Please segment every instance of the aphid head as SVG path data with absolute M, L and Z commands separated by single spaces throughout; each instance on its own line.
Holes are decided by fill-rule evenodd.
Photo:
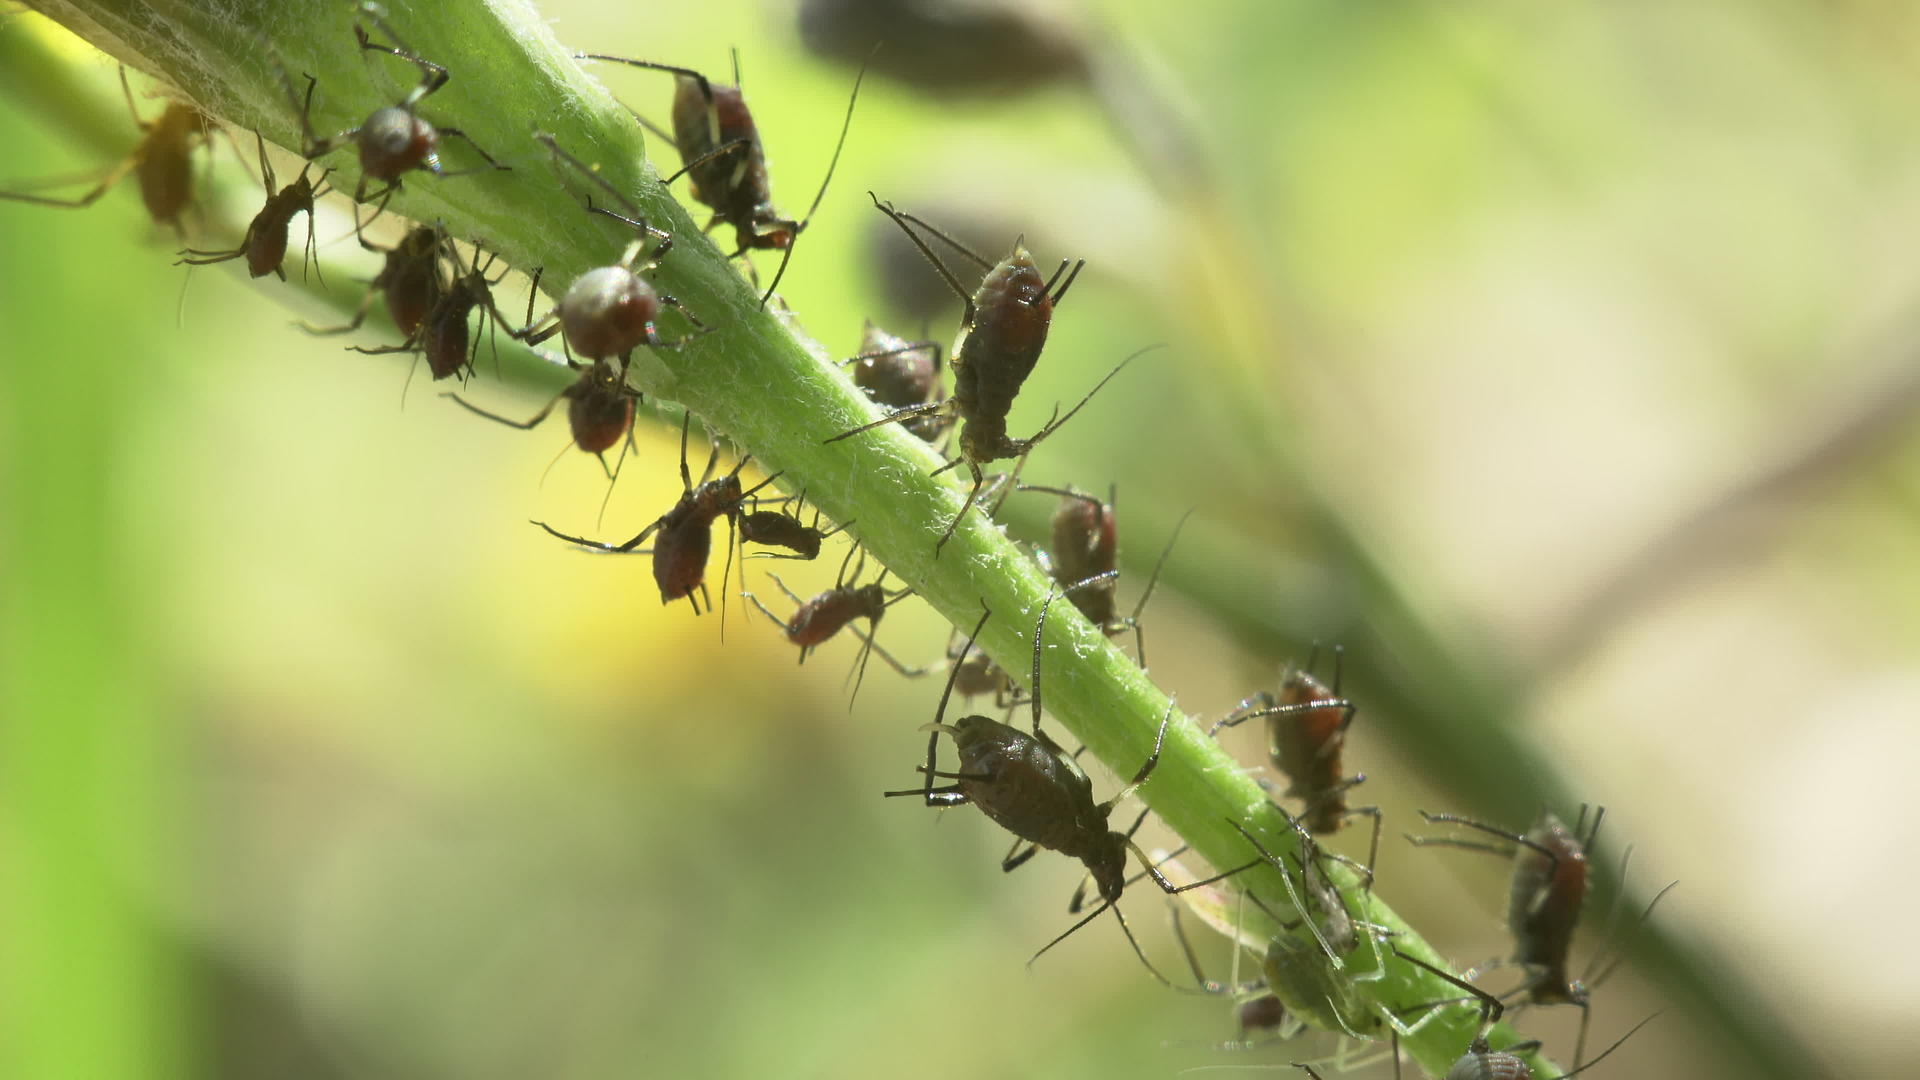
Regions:
M 373 179 L 390 182 L 411 170 L 418 168 L 432 156 L 438 141 L 438 134 L 431 125 L 406 109 L 395 106 L 383 108 L 372 113 L 363 124 L 358 139 L 361 165 L 365 173 Z
M 576 279 L 559 304 L 559 313 L 568 345 L 579 355 L 595 360 L 621 356 L 649 340 L 651 324 L 661 307 L 658 295 L 651 285 L 633 271 L 614 264 L 589 271 Z

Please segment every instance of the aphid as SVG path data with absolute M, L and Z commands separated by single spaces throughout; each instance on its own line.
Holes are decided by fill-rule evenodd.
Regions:
M 1491 1049 L 1488 1034 L 1501 1018 L 1505 1007 L 1500 999 L 1469 982 L 1417 957 L 1395 950 L 1397 956 L 1466 991 L 1479 1001 L 1481 1016 L 1480 1026 L 1465 1052 L 1449 1069 L 1444 1080 L 1535 1080 L 1532 1068 L 1521 1055 L 1537 1053 L 1541 1045 L 1538 1040 L 1527 1040 L 1496 1051 Z M 1655 1017 L 1648 1016 L 1591 1061 L 1580 1064 L 1550 1080 L 1564 1080 L 1595 1066 L 1616 1050 Z
M 804 0 L 798 13 L 801 38 L 811 52 L 851 63 L 870 51 L 877 40 L 886 46 L 871 56 L 880 73 L 946 101 L 963 94 L 997 96 L 1031 91 L 1062 82 L 1077 82 L 1090 78 L 1097 64 L 1094 50 L 1058 20 L 1046 18 L 1045 6 L 978 0 L 962 4 L 934 4 L 919 0 Z
M 575 280 L 551 312 L 514 335 L 535 345 L 564 330 L 564 340 L 570 352 L 592 360 L 619 358 L 623 372 L 633 349 L 643 344 L 653 348 L 676 348 L 686 341 L 663 342 L 653 324 L 662 307 L 673 307 L 697 327 L 704 326 L 675 298 L 656 289 L 641 275 L 657 266 L 674 245 L 671 235 L 645 222 L 637 206 L 596 171 L 559 147 L 552 135 L 543 132 L 534 134 L 555 157 L 594 182 L 629 212 L 625 215 L 588 203 L 588 210 L 624 223 L 635 229 L 635 236 L 615 263 L 587 271 Z M 634 267 L 650 236 L 659 241 L 642 266 Z
M 58 198 L 22 192 L 0 191 L 0 198 L 64 208 L 84 208 L 96 201 L 131 171 L 136 175 L 143 202 L 154 221 L 181 230 L 179 218 L 193 199 L 191 152 L 209 143 L 216 126 L 213 120 L 189 103 L 171 100 L 156 121 L 141 121 L 124 68 L 118 72 L 128 107 L 144 137 L 124 159 L 109 169 L 92 189 L 75 198 Z
M 888 607 L 913 593 L 907 587 L 889 595 L 882 583 L 887 571 L 865 586 L 848 583 L 858 579 L 860 568 L 858 564 L 849 578 L 844 563 L 833 587 L 804 602 L 774 574 L 767 575 L 798 607 L 793 616 L 783 620 L 752 593 L 742 593 L 782 630 L 788 641 L 800 648 L 800 662 L 804 663 L 811 651 L 845 627 L 862 640 L 862 646 L 856 662 L 853 695 L 857 697 L 869 654 L 876 653 L 899 673 L 910 678 L 925 672 L 907 667 L 878 645 L 874 638 L 878 623 Z M 865 634 L 850 624 L 861 617 L 870 622 Z
M 760 552 L 758 557 L 786 559 L 812 560 L 818 557 L 824 539 L 843 531 L 851 522 L 823 531 L 820 527 L 820 513 L 816 508 L 811 525 L 802 522 L 796 513 L 785 510 L 755 510 L 739 513 L 736 523 L 741 542 L 784 548 L 794 553 L 786 556 Z M 805 491 L 800 494 L 800 505 L 804 507 Z
M 627 386 L 620 371 L 606 360 L 597 360 L 580 371 L 579 377 L 528 419 L 519 421 L 482 409 L 452 393 L 443 395 L 475 414 L 521 430 L 530 430 L 546 418 L 561 400 L 568 401 L 568 419 L 573 442 L 581 451 L 596 455 L 611 480 L 616 471 L 605 462 L 604 453 L 631 433 L 636 403 L 644 397 L 640 392 Z
M 441 380 L 471 369 L 480 342 L 470 334 L 469 320 L 475 309 L 480 309 L 482 326 L 491 318 L 496 327 L 506 321 L 492 299 L 491 288 L 505 278 L 505 268 L 500 278 L 488 279 L 485 275 L 496 260 L 491 253 L 483 266 L 476 248 L 471 269 L 456 278 L 440 295 L 410 338 L 397 346 L 355 347 L 355 351 L 372 354 L 410 351 L 418 347 L 426 358 L 434 381 Z
M 357 146 L 362 174 L 352 195 L 356 204 L 367 202 L 369 181 L 386 185 L 370 195 L 379 199 L 376 218 L 408 172 L 423 169 L 442 179 L 492 170 L 509 170 L 460 129 L 433 125 L 415 112 L 420 102 L 443 87 L 451 79 L 447 68 L 415 54 L 385 21 L 377 4 L 361 3 L 358 14 L 375 25 L 394 45 L 375 44 L 358 21 L 353 30 L 361 50 L 387 53 L 419 67 L 423 79 L 396 104 L 373 111 L 360 125 L 323 138 L 315 136 L 311 124 L 311 109 L 316 80 L 309 74 L 304 98 L 299 104 L 304 144 L 301 156 L 313 161 L 349 144 Z M 484 167 L 450 171 L 441 166 L 439 147 L 445 137 L 460 137 L 488 164 Z M 356 209 L 356 235 L 363 227 Z M 291 83 L 287 84 L 288 96 L 292 97 Z
M 1373 819 L 1368 866 L 1375 860 L 1383 819 L 1377 806 L 1348 807 L 1346 793 L 1366 779 L 1363 773 L 1345 777 L 1342 756 L 1345 738 L 1356 712 L 1356 706 L 1339 695 L 1341 651 L 1336 648 L 1334 685 L 1330 688 L 1311 675 L 1311 659 L 1306 668 L 1290 668 L 1283 677 L 1279 698 L 1262 690 L 1209 729 L 1209 736 L 1256 717 L 1267 719 L 1270 764 L 1290 783 L 1282 796 L 1304 800 L 1301 819 L 1308 831 L 1319 836 L 1335 832 L 1351 817 L 1365 815 Z
M 694 69 L 603 54 L 583 53 L 576 58 L 613 62 L 670 73 L 675 76 L 675 95 L 671 114 L 675 141 L 684 168 L 665 182 L 687 174 L 694 199 L 714 210 L 706 231 L 723 222 L 734 228 L 738 257 L 751 250 L 781 250 L 785 253 L 761 303 L 772 297 L 791 257 L 793 247 L 823 199 L 846 140 L 864 72 L 856 77 L 842 128 L 822 184 L 805 216 L 797 220 L 783 217 L 773 203 L 765 156 L 758 129 L 743 98 L 735 53 L 735 85 L 716 84 Z
M 950 725 L 943 722 L 958 670 L 948 676 L 930 732 L 923 787 L 883 793 L 887 796 L 920 796 L 927 806 L 975 805 L 989 818 L 1017 837 L 1001 864 L 1003 872 L 1018 868 L 1044 847 L 1083 862 L 1096 883 L 1102 903 L 1034 954 L 1029 963 L 1110 908 L 1134 950 L 1156 979 L 1173 986 L 1147 959 L 1116 904 L 1126 884 L 1126 854 L 1131 849 L 1159 887 L 1171 895 L 1216 881 L 1246 867 L 1185 886 L 1175 886 L 1141 852 L 1131 835 L 1109 828 L 1111 810 L 1147 782 L 1157 764 L 1174 708 L 1171 701 L 1159 727 L 1154 749 L 1129 783 L 1107 801 L 1095 803 L 1089 778 L 1068 753 L 1041 730 L 1041 654 L 1047 613 L 1058 592 L 1052 591 L 1043 606 L 1034 634 L 1031 705 L 1032 735 L 983 716 L 969 715 Z M 941 732 L 950 735 L 960 758 L 957 772 L 938 771 L 935 758 Z M 987 610 L 966 642 L 969 649 L 992 612 Z M 953 780 L 952 784 L 935 788 L 934 778 Z
M 1145 668 L 1144 639 L 1139 620 L 1156 587 L 1157 582 L 1191 510 L 1178 522 L 1131 614 L 1121 617 L 1117 612 L 1117 520 L 1115 516 L 1116 496 L 1111 489 L 1107 501 L 1076 490 L 1018 483 L 1018 491 L 1050 493 L 1060 497 L 1061 503 L 1050 520 L 1051 548 L 1034 552 L 1043 570 L 1070 595 L 1077 610 L 1109 637 L 1133 630 L 1138 661 Z
M 323 335 L 350 332 L 362 326 L 376 293 L 384 297 L 390 316 L 399 330 L 411 341 L 447 288 L 441 272 L 440 259 L 443 249 L 443 235 L 437 227 L 416 226 L 405 235 L 396 247 L 385 252 L 384 268 L 372 279 L 353 317 L 347 324 L 323 328 L 304 323 L 299 324 L 306 332 Z
M 864 327 L 860 353 L 841 362 L 852 365 L 852 380 L 876 404 L 890 410 L 945 401 L 939 376 L 942 365 L 942 352 L 938 342 L 910 341 L 887 332 L 868 320 Z M 935 412 L 906 419 L 902 425 L 910 432 L 928 442 L 935 442 L 952 424 L 952 415 Z
M 897 409 L 882 418 L 825 440 L 830 443 L 889 423 L 902 422 L 952 406 L 962 422 L 960 437 L 961 457 L 940 470 L 965 462 L 975 481 L 961 509 L 936 542 L 936 556 L 977 498 L 986 479 L 981 464 L 1021 456 L 1067 421 L 1128 361 L 1124 361 L 1063 417 L 1057 412 L 1036 435 L 1020 441 L 1006 434 L 1006 418 L 1022 384 L 1033 369 L 1044 346 L 1052 313 L 1085 263 L 1062 261 L 1051 278 L 1043 278 L 1023 244 L 1016 242 L 1010 255 L 994 265 L 914 216 L 900 212 L 870 194 L 876 206 L 904 231 L 955 293 L 967 301 L 960 333 L 950 354 L 956 384 L 952 398 Z M 915 225 L 942 240 L 988 271 L 977 291 L 969 297 L 960 282 L 918 234 Z
M 699 615 L 701 602 L 692 596 L 696 588 L 712 607 L 703 579 L 711 548 L 711 527 L 718 519 L 726 517 L 730 531 L 727 562 L 723 573 L 723 596 L 732 558 L 732 531 L 745 499 L 772 482 L 779 474 L 771 475 L 750 489 L 742 490 L 738 474 L 751 460 L 751 455 L 741 458 L 732 471 L 717 479 L 711 479 L 720 452 L 715 445 L 698 486 L 693 484 L 685 459 L 690 416 L 683 420 L 680 465 L 683 495 L 676 505 L 624 544 L 612 545 L 564 534 L 541 522 L 532 522 L 556 537 L 587 548 L 617 554 L 652 554 L 653 572 L 664 605 L 685 597 Z M 641 543 L 658 533 L 658 538 L 651 549 L 638 549 Z
M 300 212 L 308 215 L 308 233 L 303 260 L 303 267 L 314 258 L 313 216 L 315 199 L 329 192 L 324 171 L 317 182 L 309 177 L 309 167 L 304 167 L 295 181 L 276 191 L 276 178 L 261 137 L 256 133 L 259 162 L 268 196 L 263 207 L 250 222 L 240 244 L 234 249 L 222 252 L 187 249 L 178 262 L 190 265 L 207 265 L 245 257 L 251 277 L 258 278 L 271 273 L 285 281 L 283 266 L 292 218 Z
M 1604 816 L 1604 808 L 1595 809 L 1590 819 L 1584 805 L 1573 829 L 1569 830 L 1552 812 L 1544 812 L 1523 835 L 1460 816 L 1420 811 L 1427 822 L 1456 824 L 1507 841 L 1500 844 L 1446 837 L 1408 837 L 1415 846 L 1447 846 L 1501 855 L 1513 859 L 1507 922 L 1516 945 L 1510 961 L 1526 971 L 1526 980 L 1508 996 L 1521 995 L 1533 1005 L 1571 1004 L 1582 1010 L 1575 1055 L 1576 1067 L 1582 1061 L 1590 1013 L 1590 984 L 1568 973 L 1572 940 L 1588 887 L 1588 856 Z

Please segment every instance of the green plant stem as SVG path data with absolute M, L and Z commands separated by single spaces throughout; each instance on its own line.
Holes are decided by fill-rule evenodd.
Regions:
M 677 243 L 656 278 L 714 332 L 689 339 L 683 348 L 636 355 L 633 373 L 641 390 L 683 402 L 836 520 L 847 521 L 868 550 L 955 625 L 972 626 L 984 606 L 993 611 L 980 643 L 1006 670 L 1024 673 L 1032 656 L 1030 632 L 1050 586 L 1036 566 L 980 514 L 968 514 L 938 559 L 933 542 L 962 499 L 928 445 L 893 426 L 830 445 L 826 439 L 874 416 L 872 407 L 835 367 L 820 361 L 700 232 L 643 161 L 641 132 L 625 111 L 571 60 L 530 6 L 508 0 L 392 5 L 387 18 L 413 49 L 449 68 L 452 82 L 419 105 L 422 116 L 460 127 L 513 170 L 449 177 L 409 176 L 390 209 L 417 220 L 431 220 L 522 267 L 542 266 L 554 287 L 615 258 L 631 235 L 586 212 L 531 134 L 543 130 L 632 198 L 649 221 L 673 233 Z M 56 0 L 41 5 L 53 16 L 123 61 L 171 82 L 212 114 L 285 146 L 299 146 L 301 127 L 284 85 L 317 75 L 313 127 L 322 134 L 340 131 L 400 97 L 419 77 L 405 62 L 356 48 L 349 6 L 118 0 Z M 1049 619 L 1042 666 L 1048 710 L 1118 775 L 1131 775 L 1148 754 L 1169 701 L 1139 669 L 1065 603 Z M 1215 866 L 1237 866 L 1251 854 L 1230 821 L 1244 822 L 1277 854 L 1295 849 L 1265 793 L 1195 725 L 1176 716 L 1155 774 L 1140 795 L 1177 832 Z M 1362 994 L 1398 1011 L 1459 995 L 1456 987 L 1395 960 L 1385 977 L 1356 985 Z M 1441 1073 L 1462 1051 L 1476 1024 L 1470 1009 L 1451 1009 L 1402 1043 L 1429 1072 Z M 1337 872 L 1351 906 L 1390 933 L 1397 948 L 1435 963 L 1441 958 L 1380 902 L 1361 896 L 1349 873 Z M 1238 879 L 1275 905 L 1285 895 L 1277 875 L 1264 867 Z M 337 188 L 352 191 L 357 177 L 351 148 L 328 155 Z M 477 164 L 455 140 L 446 146 L 449 169 Z M 652 591 L 635 572 L 636 604 L 652 605 Z M 670 319 L 662 333 L 685 336 L 689 328 Z M 1497 1045 L 1517 1038 L 1504 1029 L 1493 1036 Z

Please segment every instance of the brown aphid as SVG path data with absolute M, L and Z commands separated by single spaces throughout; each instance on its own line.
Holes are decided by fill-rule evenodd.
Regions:
M 1032 735 L 984 716 L 968 715 L 949 725 L 943 720 L 959 668 L 950 675 L 930 729 L 923 787 L 883 793 L 889 797 L 921 797 L 926 806 L 942 807 L 972 804 L 1018 839 L 1000 864 L 1004 872 L 1024 864 L 1041 848 L 1057 851 L 1086 864 L 1102 903 L 1034 954 L 1028 964 L 1110 908 L 1142 963 L 1160 982 L 1173 986 L 1146 957 L 1116 904 L 1126 885 L 1126 855 L 1131 850 L 1162 890 L 1172 895 L 1209 884 L 1246 867 L 1184 886 L 1175 886 L 1151 863 L 1132 838 L 1144 815 L 1126 833 L 1109 828 L 1112 809 L 1146 783 L 1157 764 L 1173 709 L 1171 701 L 1159 727 L 1153 751 L 1130 781 L 1105 802 L 1094 802 L 1091 781 L 1075 760 L 1039 728 L 1042 710 L 1041 655 L 1047 614 L 1059 591 L 1050 592 L 1035 627 L 1031 695 Z M 953 740 L 960 761 L 956 772 L 939 771 L 936 766 L 937 739 L 943 731 Z M 970 649 L 991 612 L 986 610 L 967 642 Z M 935 777 L 954 781 L 946 786 L 934 787 Z
M 144 137 L 122 161 L 108 169 L 95 186 L 76 198 L 58 198 L 23 192 L 0 191 L 0 198 L 62 208 L 83 208 L 91 205 L 132 171 L 136 176 L 144 206 L 154 221 L 181 231 L 179 218 L 193 201 L 193 174 L 191 158 L 193 151 L 210 143 L 216 122 L 189 103 L 170 100 L 158 120 L 141 121 L 123 66 L 119 73 L 127 105 Z
M 742 594 L 780 628 L 788 641 L 800 648 L 800 663 L 804 663 L 810 652 L 845 628 L 861 639 L 862 647 L 855 663 L 853 697 L 857 697 L 869 655 L 876 653 L 899 673 L 910 678 L 924 674 L 924 670 L 908 668 L 879 645 L 874 638 L 878 623 L 888 607 L 913 593 L 909 587 L 889 594 L 883 584 L 885 571 L 874 581 L 864 585 L 850 584 L 844 565 L 832 588 L 804 601 L 773 574 L 767 575 L 797 607 L 793 616 L 783 620 L 750 592 Z M 864 618 L 870 623 L 864 634 L 851 623 Z M 851 577 L 856 580 L 860 571 L 857 565 Z
M 1309 832 L 1319 835 L 1334 833 L 1351 817 L 1365 815 L 1374 819 L 1369 865 L 1376 853 L 1382 819 L 1378 806 L 1349 807 L 1346 793 L 1366 780 L 1365 774 L 1344 775 L 1343 752 L 1345 739 L 1357 707 L 1339 694 L 1341 650 L 1335 649 L 1335 679 L 1331 688 L 1312 675 L 1310 668 L 1289 668 L 1283 677 L 1279 696 L 1263 691 L 1244 701 L 1209 731 L 1210 735 L 1255 718 L 1267 720 L 1270 765 L 1289 781 L 1282 797 L 1297 798 L 1305 803 L 1300 819 Z
M 276 179 L 261 137 L 256 133 L 259 161 L 268 197 L 263 207 L 250 222 L 241 243 L 234 249 L 222 252 L 187 249 L 178 263 L 190 265 L 207 265 L 245 257 L 251 277 L 258 278 L 271 273 L 285 281 L 283 266 L 292 217 L 304 212 L 308 219 L 308 236 L 304 250 L 303 267 L 314 258 L 313 212 L 315 200 L 328 192 L 324 171 L 317 182 L 309 177 L 309 167 L 304 167 L 295 181 L 276 191 Z
M 1050 279 L 1042 277 L 1026 247 L 1017 241 L 1011 253 L 997 264 L 989 263 L 946 234 L 911 215 L 900 212 L 870 194 L 876 206 L 907 234 L 955 293 L 967 301 L 960 331 L 950 355 L 955 384 L 952 399 L 897 409 L 884 418 L 857 427 L 825 441 L 834 442 L 888 423 L 900 422 L 951 407 L 962 421 L 959 440 L 962 457 L 943 468 L 965 463 L 975 481 L 961 509 L 936 542 L 936 555 L 944 546 L 960 520 L 975 503 L 986 480 L 981 464 L 1024 455 L 1081 409 L 1114 373 L 1110 374 L 1064 417 L 1057 413 L 1036 435 L 1024 440 L 1011 439 L 1006 432 L 1007 415 L 1021 386 L 1034 368 L 1046 340 L 1052 313 L 1085 263 L 1062 261 Z M 987 270 L 979 287 L 971 296 L 916 231 L 916 226 L 938 238 Z
M 523 421 L 509 418 L 478 407 L 456 394 L 443 394 L 470 412 L 517 429 L 529 430 L 541 423 L 562 399 L 568 402 L 567 414 L 573 443 L 582 451 L 596 456 L 611 480 L 615 470 L 605 462 L 604 452 L 617 444 L 631 432 L 636 403 L 644 397 L 639 391 L 626 386 L 621 372 L 608 361 L 598 360 L 581 370 L 578 377 L 532 416 Z
M 434 125 L 416 113 L 420 102 L 443 87 L 451 78 L 447 69 L 414 53 L 383 19 L 377 4 L 361 3 L 358 15 L 374 24 L 394 45 L 373 43 L 364 26 L 356 21 L 354 34 L 361 50 L 386 53 L 411 63 L 421 71 L 423 79 L 396 104 L 373 111 L 360 125 L 323 138 L 315 135 L 311 123 L 311 109 L 316 80 L 308 74 L 304 99 L 298 102 L 304 143 L 301 155 L 312 161 L 349 144 L 357 147 L 362 174 L 353 193 L 354 202 L 362 203 L 372 196 L 380 200 L 376 218 L 408 172 L 424 170 L 441 179 L 492 170 L 510 170 L 459 129 Z M 445 170 L 440 160 L 440 144 L 447 136 L 462 139 L 488 164 L 463 170 Z M 370 195 L 368 188 L 370 181 L 386 185 Z M 356 236 L 363 225 L 356 212 Z M 291 82 L 285 84 L 289 99 L 293 98 Z
M 788 510 L 754 510 L 739 513 L 736 522 L 741 542 L 783 548 L 793 554 L 779 555 L 768 552 L 759 553 L 757 557 L 785 559 L 811 560 L 817 558 L 824 540 L 847 528 L 844 524 L 825 531 L 820 528 L 820 513 L 816 508 L 811 525 L 803 522 L 796 513 Z M 800 495 L 800 505 L 805 506 L 805 491 Z
M 746 499 L 777 478 L 778 473 L 743 491 L 738 473 L 751 461 L 751 455 L 741 458 L 732 471 L 717 479 L 710 479 L 718 459 L 719 448 L 715 445 L 698 486 L 693 483 L 685 459 L 690 416 L 683 423 L 680 466 L 684 494 L 676 505 L 624 544 L 612 545 L 564 534 L 541 522 L 533 522 L 554 536 L 586 548 L 617 554 L 652 554 L 653 572 L 664 605 L 685 597 L 699 615 L 702 603 L 692 595 L 697 591 L 712 606 L 703 580 L 710 553 L 712 525 L 723 516 L 728 520 L 730 532 L 726 564 L 723 574 L 723 596 L 732 558 L 732 529 Z M 657 535 L 653 548 L 640 550 L 639 544 Z
M 876 404 L 888 409 L 898 409 L 944 401 L 944 396 L 939 377 L 942 366 L 942 350 L 938 343 L 927 341 L 911 341 L 885 331 L 868 319 L 864 327 L 860 353 L 841 362 L 852 365 L 852 381 Z M 906 429 L 927 442 L 935 442 L 952 424 L 952 415 L 936 412 L 916 416 L 902 422 Z
M 751 250 L 782 250 L 784 255 L 761 303 L 772 296 L 786 268 L 796 241 L 823 200 L 848 133 L 865 68 L 856 79 L 838 140 L 820 189 L 806 215 L 797 220 L 783 216 L 773 202 L 765 155 L 758 129 L 739 85 L 738 54 L 734 55 L 735 85 L 716 84 L 694 69 L 604 54 L 582 53 L 575 58 L 612 62 L 669 73 L 675 77 L 675 93 L 671 113 L 674 140 L 684 167 L 664 182 L 688 175 L 693 198 L 714 211 L 705 231 L 725 222 L 735 230 L 735 258 Z
M 483 329 L 490 317 L 495 327 L 507 321 L 492 300 L 492 290 L 505 276 L 504 268 L 500 278 L 488 279 L 486 273 L 497 259 L 491 253 L 483 266 L 476 248 L 471 269 L 457 277 L 438 297 L 433 306 L 408 340 L 397 346 L 354 347 L 355 351 L 371 354 L 411 351 L 417 347 L 426 358 L 433 379 L 437 381 L 471 370 L 480 342 L 472 336 L 469 319 L 477 308 L 480 312 Z
M 362 326 L 376 294 L 384 297 L 389 313 L 396 327 L 411 340 L 447 289 L 440 265 L 444 236 L 437 227 L 416 226 L 405 235 L 396 247 L 386 251 L 382 271 L 373 278 L 352 319 L 344 325 L 323 328 L 304 323 L 299 324 L 306 332 L 323 335 L 350 332 Z
M 678 348 L 686 339 L 667 343 L 658 336 L 654 321 L 663 307 L 673 307 L 697 327 L 703 326 L 677 299 L 658 290 L 641 275 L 657 267 L 674 244 L 671 235 L 645 222 L 636 206 L 595 170 L 560 148 L 552 135 L 540 131 L 534 137 L 547 146 L 554 158 L 595 183 L 627 211 L 626 215 L 588 203 L 588 210 L 624 223 L 635 229 L 635 236 L 614 264 L 589 270 L 574 281 L 560 301 L 549 313 L 513 335 L 535 345 L 562 331 L 569 352 L 593 360 L 620 358 L 623 371 L 633 349 L 642 345 L 657 348 Z M 635 267 L 650 237 L 659 241 L 645 261 Z
M 1043 570 L 1069 595 L 1077 609 L 1109 637 L 1133 630 L 1137 657 L 1143 669 L 1147 664 L 1140 620 L 1191 510 L 1181 517 L 1164 548 L 1132 613 L 1121 617 L 1116 606 L 1118 579 L 1116 497 L 1111 488 L 1107 500 L 1069 488 L 1016 484 L 1017 491 L 1054 494 L 1062 500 L 1050 520 L 1051 547 L 1034 553 Z

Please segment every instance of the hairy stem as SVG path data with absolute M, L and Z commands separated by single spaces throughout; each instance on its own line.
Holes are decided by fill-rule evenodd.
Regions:
M 388 21 L 418 53 L 446 66 L 453 79 L 419 106 L 423 117 L 461 130 L 511 168 L 450 178 L 410 175 L 389 209 L 446 228 L 521 267 L 545 267 L 547 284 L 557 289 L 583 270 L 613 261 L 628 238 L 613 222 L 588 215 L 532 135 L 542 130 L 628 195 L 649 221 L 673 234 L 677 244 L 656 279 L 714 332 L 688 339 L 684 347 L 636 357 L 633 374 L 642 390 L 682 402 L 837 521 L 847 521 L 869 552 L 956 625 L 972 626 L 984 606 L 993 612 L 980 643 L 1007 671 L 1026 673 L 1032 656 L 1031 628 L 1050 587 L 1036 566 L 981 514 L 968 514 L 938 559 L 933 542 L 962 499 L 929 446 L 893 426 L 829 445 L 827 439 L 874 416 L 872 407 L 841 373 L 769 309 L 664 188 L 644 160 L 641 131 L 624 109 L 574 63 L 528 4 L 514 0 L 389 5 Z M 323 136 L 352 127 L 376 108 L 393 104 L 419 80 L 410 64 L 356 47 L 350 6 L 192 0 L 49 0 L 42 9 L 119 59 L 170 82 L 211 114 L 291 148 L 302 144 L 300 117 L 288 89 L 316 76 L 312 127 Z M 1119 776 L 1131 776 L 1148 754 L 1169 700 L 1136 666 L 1067 604 L 1050 613 L 1042 662 L 1047 709 Z M 1239 865 L 1252 854 L 1232 822 L 1242 822 L 1277 854 L 1295 847 L 1264 793 L 1196 725 L 1177 718 L 1143 799 L 1198 852 L 1219 867 Z M 1457 987 L 1390 957 L 1385 977 L 1356 983 L 1357 991 L 1398 1012 L 1459 995 Z M 1421 1065 L 1438 1074 L 1461 1053 L 1476 1024 L 1471 1009 L 1452 1009 L 1402 1042 Z M 1378 900 L 1362 896 L 1349 875 L 1339 872 L 1350 906 L 1390 933 L 1396 948 L 1436 963 L 1442 959 Z M 1278 876 L 1263 867 L 1240 879 L 1274 906 L 1286 895 Z M 351 147 L 328 156 L 337 189 L 352 191 L 358 178 Z M 446 150 L 450 170 L 480 164 L 455 139 Z M 672 319 L 661 329 L 670 339 L 690 332 Z M 633 602 L 651 605 L 649 589 Z

